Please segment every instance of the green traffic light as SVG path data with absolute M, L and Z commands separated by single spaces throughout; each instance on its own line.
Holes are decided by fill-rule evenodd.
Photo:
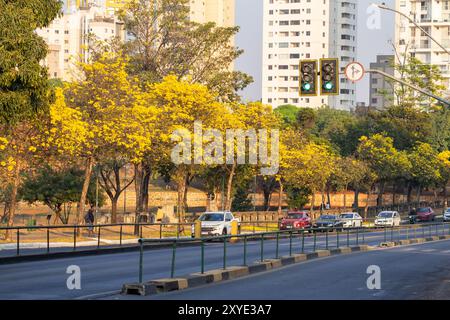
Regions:
M 312 87 L 310 83 L 306 83 L 303 85 L 303 89 L 306 91 L 310 91 Z
M 332 90 L 334 86 L 333 85 L 331 82 L 327 82 L 326 84 L 325 82 L 324 88 L 327 90 Z

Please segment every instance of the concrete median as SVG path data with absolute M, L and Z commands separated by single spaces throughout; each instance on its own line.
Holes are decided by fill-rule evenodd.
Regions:
M 153 295 L 159 293 L 186 289 L 229 280 L 242 278 L 252 274 L 262 273 L 270 270 L 282 268 L 284 266 L 300 263 L 319 258 L 323 258 L 340 254 L 348 254 L 354 252 L 366 251 L 370 249 L 366 244 L 352 247 L 345 247 L 337 249 L 327 250 L 320 250 L 313 253 L 301 254 L 297 254 L 290 256 L 283 257 L 279 259 L 270 259 L 256 262 L 248 266 L 233 266 L 226 269 L 211 270 L 204 273 L 196 273 L 188 275 L 184 277 L 171 279 L 160 279 L 147 282 L 143 284 L 125 284 L 122 290 L 122 294 L 129 295 Z

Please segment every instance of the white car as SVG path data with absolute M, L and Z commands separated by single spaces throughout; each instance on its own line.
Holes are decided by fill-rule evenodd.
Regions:
M 357 213 L 353 212 L 348 212 L 350 213 L 343 213 L 339 215 L 339 221 L 342 221 L 342 226 L 343 228 L 362 227 L 363 218 Z
M 444 212 L 443 217 L 445 222 L 450 221 L 450 208 L 447 208 Z
M 401 218 L 399 213 L 396 211 L 384 211 L 380 212 L 375 220 L 375 226 L 388 226 L 392 227 L 396 226 L 400 226 L 401 222 Z
M 214 236 L 227 235 L 231 234 L 232 222 L 237 221 L 239 225 L 239 219 L 235 218 L 231 212 L 207 212 L 202 214 L 198 220 L 201 221 L 201 236 Z M 195 237 L 195 224 L 192 227 L 192 237 Z

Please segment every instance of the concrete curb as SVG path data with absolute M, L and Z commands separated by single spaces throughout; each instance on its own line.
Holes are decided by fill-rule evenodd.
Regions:
M 427 242 L 431 242 L 444 240 L 448 240 L 450 239 L 450 235 L 446 235 L 442 236 L 434 236 L 425 238 L 421 238 L 406 240 L 394 241 L 388 242 L 384 242 L 379 245 L 381 247 L 391 247 L 408 245 L 413 244 L 419 244 Z
M 190 274 L 184 277 L 171 279 L 160 279 L 154 280 L 140 284 L 124 284 L 122 288 L 121 294 L 130 295 L 142 295 L 140 296 L 152 295 L 160 293 L 187 289 L 209 284 L 240 278 L 252 274 L 261 273 L 273 269 L 277 269 L 281 267 L 319 258 L 342 254 L 348 254 L 354 252 L 369 251 L 370 247 L 366 245 L 360 245 L 352 247 L 345 247 L 337 249 L 327 250 L 321 250 L 313 253 L 301 254 L 297 254 L 290 256 L 282 257 L 278 259 L 268 259 L 261 262 L 257 262 L 248 266 L 239 266 L 229 267 L 225 270 L 221 269 L 208 271 L 203 274 L 199 273 Z

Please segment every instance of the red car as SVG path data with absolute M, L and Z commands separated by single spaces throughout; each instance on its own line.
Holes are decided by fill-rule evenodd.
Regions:
M 434 221 L 435 219 L 435 214 L 431 207 L 427 207 L 425 208 L 419 208 L 417 211 L 417 220 L 420 221 Z
M 308 211 L 299 211 L 297 212 L 289 212 L 287 217 L 282 219 L 280 223 L 280 230 L 302 229 L 312 228 L 312 220 L 310 216 Z

